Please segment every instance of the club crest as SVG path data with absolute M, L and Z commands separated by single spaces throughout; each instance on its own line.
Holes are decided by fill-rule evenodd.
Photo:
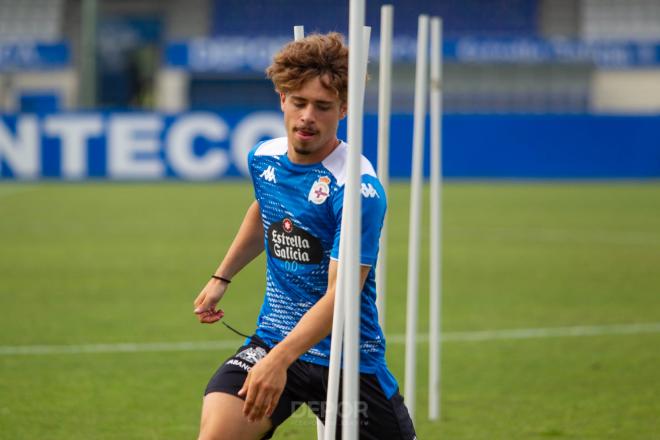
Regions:
M 308 200 L 313 203 L 319 205 L 324 203 L 330 194 L 330 189 L 329 184 L 331 180 L 328 176 L 323 176 L 314 182 L 311 188 L 308 196 Z

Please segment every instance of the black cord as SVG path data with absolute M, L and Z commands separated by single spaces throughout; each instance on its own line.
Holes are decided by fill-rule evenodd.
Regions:
M 245 338 L 250 338 L 251 336 L 245 334 L 237 330 L 228 324 L 223 320 L 224 321 L 221 321 L 227 328 L 235 333 L 240 336 L 247 337 Z

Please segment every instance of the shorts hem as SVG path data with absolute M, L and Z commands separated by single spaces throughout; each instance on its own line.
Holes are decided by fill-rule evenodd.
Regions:
M 238 395 L 236 390 L 231 388 L 225 387 L 215 387 L 213 388 L 207 388 L 204 392 L 204 396 L 205 396 L 212 393 L 217 392 L 228 394 L 236 397 L 244 401 L 246 399 Z

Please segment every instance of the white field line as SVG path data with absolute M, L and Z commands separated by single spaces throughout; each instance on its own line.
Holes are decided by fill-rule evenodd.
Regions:
M 182 351 L 198 351 L 211 350 L 234 349 L 238 348 L 241 344 L 241 340 L 223 340 L 221 341 L 177 342 L 135 343 L 84 344 L 80 345 L 35 345 L 13 346 L 0 346 L 0 355 L 32 355 L 65 354 L 106 353 L 130 353 L 153 352 Z
M 0 346 L 0 356 L 24 355 L 75 354 L 100 353 L 131 353 L 154 352 L 221 350 L 237 349 L 243 340 L 232 340 L 188 342 L 130 343 L 98 344 L 68 345 L 35 345 L 13 346 Z M 460 332 L 447 332 L 442 335 L 442 342 L 457 342 L 511 340 L 545 338 L 593 336 L 610 335 L 629 335 L 649 333 L 660 333 L 660 322 L 655 323 L 624 324 L 612 325 L 561 327 L 495 330 Z M 387 342 L 391 344 L 403 344 L 405 340 L 405 334 L 394 334 L 387 337 Z M 419 334 L 417 339 L 418 343 L 424 343 L 428 341 L 428 334 Z
M 0 182 L 0 198 L 2 198 L 22 193 L 34 191 L 36 188 L 32 187 L 28 187 L 16 186 L 13 185 L 9 186 L 3 186 Z
M 447 342 L 484 341 L 563 337 L 597 336 L 606 335 L 624 335 L 650 333 L 660 333 L 660 323 L 642 323 L 638 324 L 621 324 L 613 325 L 560 327 L 494 330 L 459 332 L 447 332 L 442 335 L 442 341 Z M 400 344 L 405 342 L 405 335 L 393 335 L 387 338 L 388 343 Z M 428 334 L 420 334 L 418 337 L 418 342 L 428 342 Z

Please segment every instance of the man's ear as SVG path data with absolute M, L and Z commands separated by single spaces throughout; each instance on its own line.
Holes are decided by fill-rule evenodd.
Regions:
M 340 107 L 340 120 L 344 119 L 346 117 L 347 111 L 347 105 L 345 104 L 341 104 Z
M 279 91 L 280 99 L 281 110 L 284 111 L 284 106 L 286 98 L 286 97 L 285 93 Z

